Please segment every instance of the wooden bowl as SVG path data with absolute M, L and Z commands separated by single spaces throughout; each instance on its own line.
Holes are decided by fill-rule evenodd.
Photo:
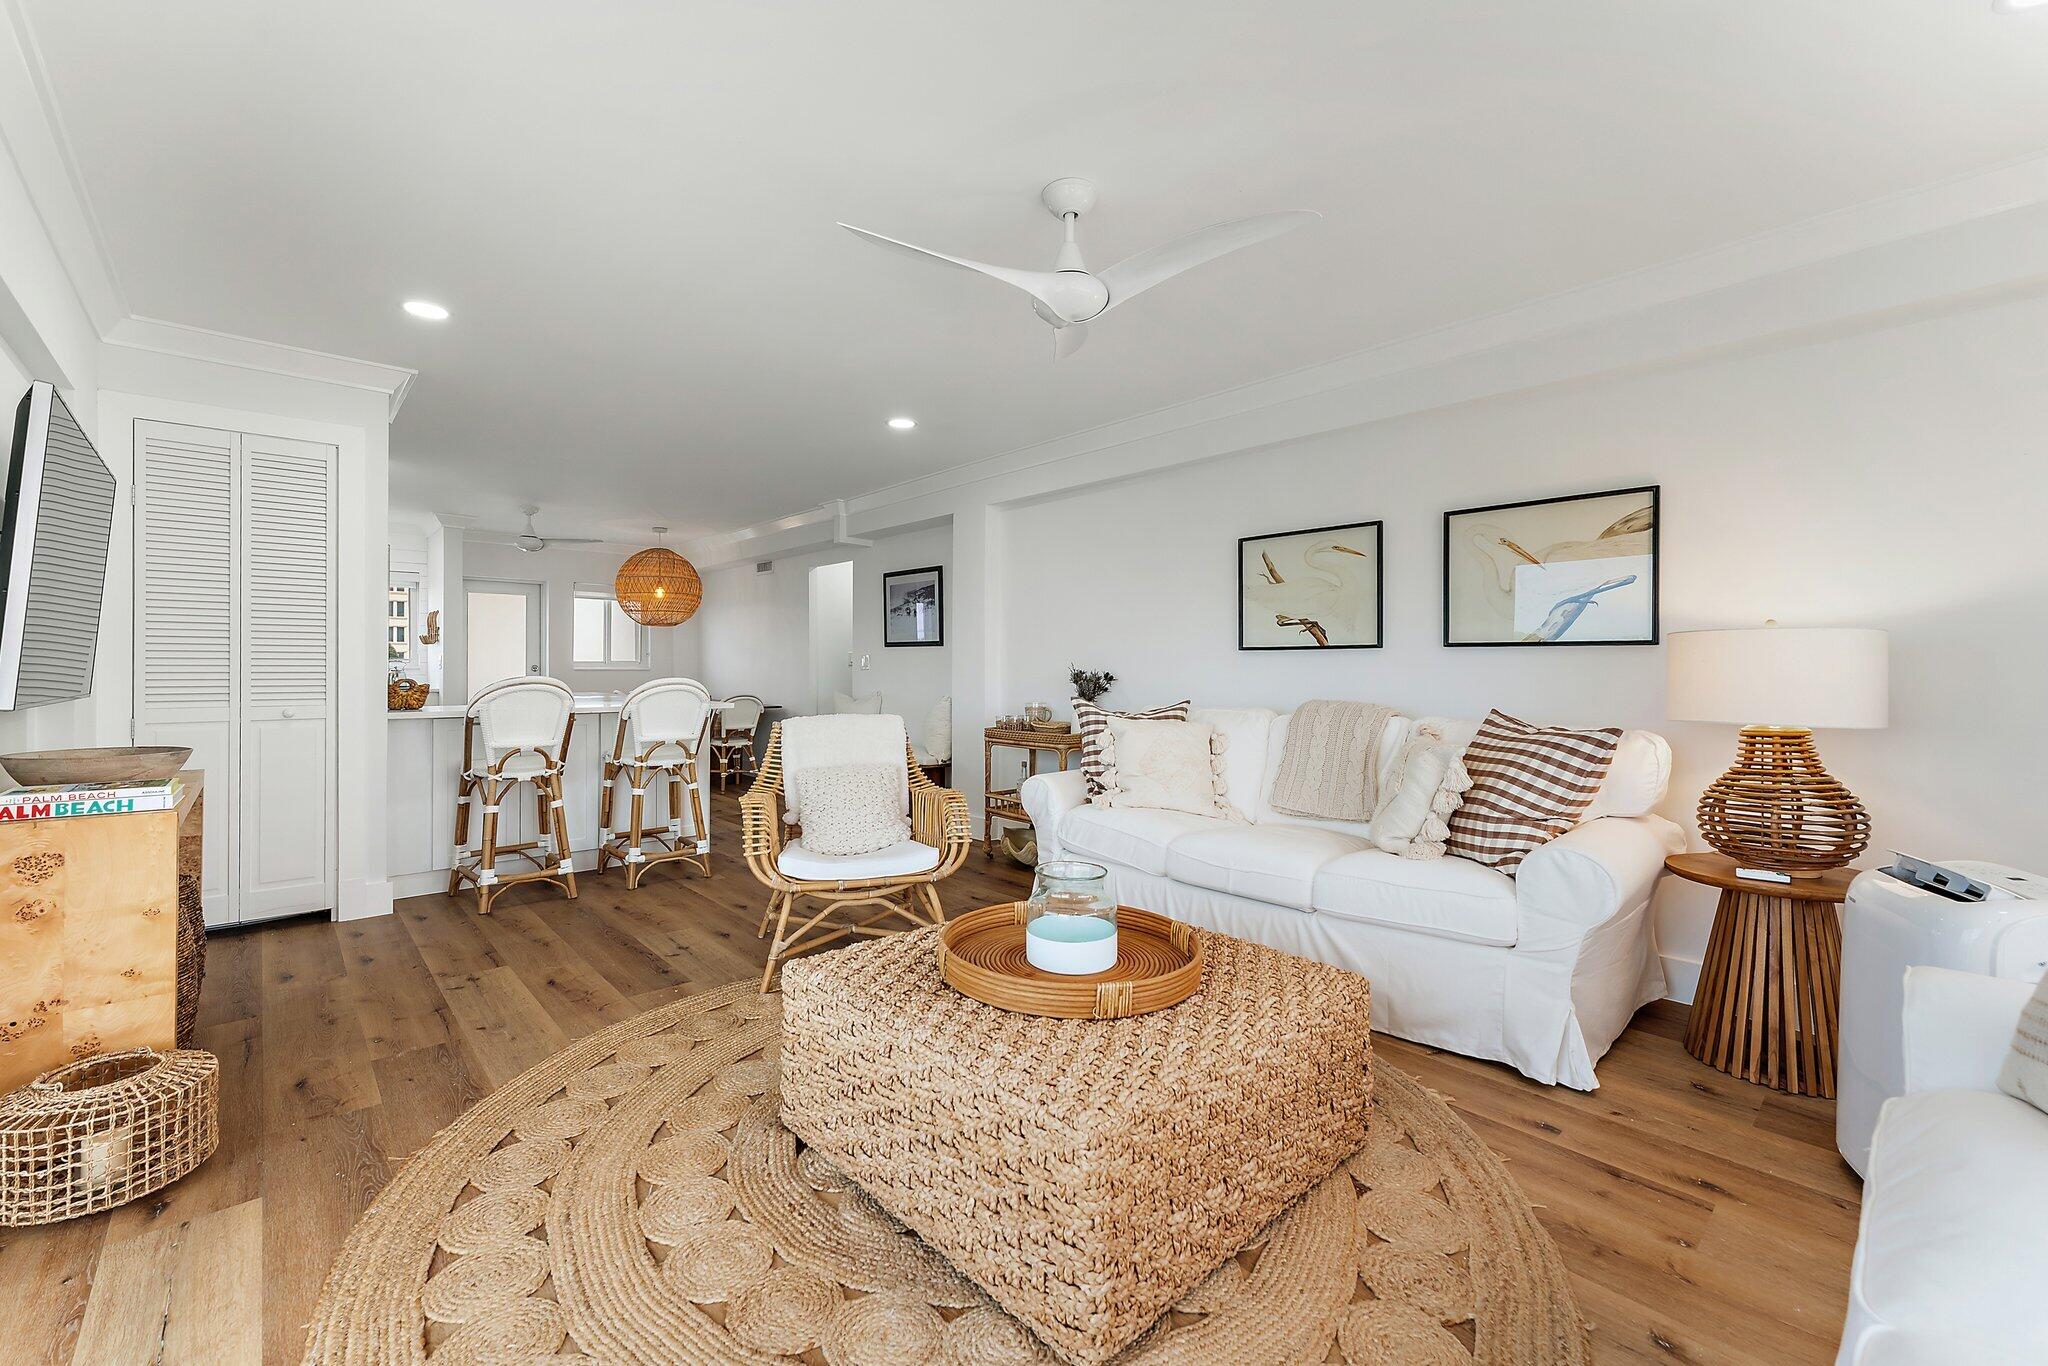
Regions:
M 60 749 L 0 755 L 0 763 L 17 784 L 28 786 L 55 784 L 101 784 L 138 781 L 160 781 L 172 777 L 184 767 L 192 752 L 189 747 L 165 746 Z

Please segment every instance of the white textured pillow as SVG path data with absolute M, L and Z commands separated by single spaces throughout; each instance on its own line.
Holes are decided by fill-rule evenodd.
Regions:
M 844 856 L 871 853 L 911 838 L 911 829 L 900 808 L 902 775 L 900 768 L 877 764 L 859 764 L 816 768 L 805 773 L 802 786 L 801 845 L 812 853 L 829 856 Z
M 878 692 L 860 698 L 856 698 L 843 692 L 834 691 L 834 713 L 843 715 L 848 714 L 880 714 L 883 696 Z
M 2014 1036 L 1997 1078 L 1999 1090 L 2048 1113 L 2048 978 L 2044 978 L 2022 1011 Z
M 1372 818 L 1370 834 L 1378 849 L 1412 859 L 1436 859 L 1444 856 L 1449 818 L 1473 783 L 1460 758 L 1460 746 L 1449 743 L 1439 729 L 1419 723 L 1401 752 L 1397 785 Z
M 1107 807 L 1137 807 L 1181 811 L 1244 823 L 1246 818 L 1228 802 L 1223 755 L 1227 741 L 1213 726 L 1182 721 L 1111 718 L 1100 742 L 1106 770 L 1104 790 L 1093 801 Z
M 925 721 L 925 756 L 935 762 L 948 761 L 951 756 L 953 737 L 952 698 L 948 695 L 938 700 L 928 712 Z

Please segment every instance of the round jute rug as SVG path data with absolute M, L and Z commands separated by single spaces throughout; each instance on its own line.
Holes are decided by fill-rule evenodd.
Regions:
M 838 1366 L 999 1366 L 1055 1360 L 1033 1336 L 778 1123 L 779 998 L 740 984 L 667 1005 L 573 1044 L 485 1098 L 413 1157 L 364 1215 L 335 1262 L 312 1322 L 305 1360 L 320 1363 L 756 1363 L 800 1361 Z M 1589 1351 L 1558 1252 L 1500 1163 L 1447 1107 L 1412 1079 L 1380 1063 L 1370 1142 L 1187 1297 L 1116 1361 L 1180 1366 L 1198 1363 L 1585 1363 Z

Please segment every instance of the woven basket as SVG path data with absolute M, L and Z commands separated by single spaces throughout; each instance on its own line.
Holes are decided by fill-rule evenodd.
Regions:
M 387 686 L 387 706 L 389 711 L 409 711 L 422 709 L 428 697 L 429 687 L 422 681 L 402 678 L 388 681 Z
M 160 1189 L 193 1170 L 213 1152 L 218 1142 L 218 1060 L 204 1051 L 139 1049 L 91 1057 L 54 1070 L 0 1099 L 0 1226 L 14 1227 L 47 1223 L 110 1209 Z

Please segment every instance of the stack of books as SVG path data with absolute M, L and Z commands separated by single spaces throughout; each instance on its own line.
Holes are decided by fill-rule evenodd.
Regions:
M 184 785 L 178 777 L 162 780 L 138 781 L 101 784 L 50 784 L 9 788 L 0 792 L 0 822 L 39 819 L 162 811 L 176 809 L 181 799 Z

